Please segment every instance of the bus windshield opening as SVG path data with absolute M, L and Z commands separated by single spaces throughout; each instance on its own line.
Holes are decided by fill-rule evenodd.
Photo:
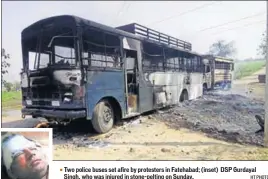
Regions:
M 23 55 L 24 59 L 23 59 L 25 67 L 30 70 L 36 70 L 50 67 L 52 66 L 57 68 L 68 67 L 68 68 L 75 67 L 79 64 L 76 57 L 76 48 L 75 43 L 77 38 L 73 35 L 72 31 L 65 33 L 61 33 L 54 31 L 44 31 L 39 34 L 23 41 Z

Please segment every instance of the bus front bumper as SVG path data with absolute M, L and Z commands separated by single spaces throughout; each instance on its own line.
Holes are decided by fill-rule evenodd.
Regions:
M 50 118 L 67 119 L 72 119 L 85 118 L 86 116 L 86 110 L 69 110 L 51 109 L 46 109 L 30 108 L 26 108 L 26 107 L 21 110 L 23 116 L 30 115 L 39 117 Z

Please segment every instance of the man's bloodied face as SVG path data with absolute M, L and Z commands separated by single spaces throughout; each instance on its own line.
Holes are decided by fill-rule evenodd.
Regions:
M 45 150 L 38 144 L 33 141 L 28 140 L 28 141 L 24 143 L 28 145 L 18 147 L 14 148 L 17 150 L 12 151 L 11 156 L 12 154 L 12 161 L 10 166 L 10 170 L 11 172 L 16 178 L 21 179 L 41 179 L 46 175 L 48 166 L 46 154 Z M 13 150 L 12 147 L 11 150 Z
M 45 159 L 45 155 L 41 149 L 42 148 L 36 147 L 31 147 L 27 148 L 24 148 L 22 152 L 14 158 L 11 168 L 12 172 L 18 176 L 18 178 L 25 179 L 29 178 L 38 179 L 42 177 L 46 174 L 47 170 L 47 163 Z

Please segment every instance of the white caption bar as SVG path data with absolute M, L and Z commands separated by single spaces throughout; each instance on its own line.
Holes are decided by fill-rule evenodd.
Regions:
M 50 172 L 50 178 L 65 179 L 211 179 L 224 179 L 228 178 L 249 179 L 268 179 L 268 169 L 267 171 L 268 161 L 197 161 L 61 161 L 55 161 L 51 163 Z

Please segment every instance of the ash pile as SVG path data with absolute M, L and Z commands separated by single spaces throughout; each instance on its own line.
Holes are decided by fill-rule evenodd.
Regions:
M 236 143 L 257 145 L 259 146 L 263 145 L 263 131 L 260 131 L 261 125 L 257 121 L 254 115 L 258 115 L 263 118 L 265 113 L 264 108 L 264 102 L 251 99 L 241 95 L 221 92 L 212 92 L 205 94 L 200 98 L 192 101 L 188 101 L 168 110 L 155 114 L 155 118 L 166 121 L 169 126 L 175 128 L 186 128 L 197 131 L 201 131 L 207 134 L 208 136 L 227 141 Z

